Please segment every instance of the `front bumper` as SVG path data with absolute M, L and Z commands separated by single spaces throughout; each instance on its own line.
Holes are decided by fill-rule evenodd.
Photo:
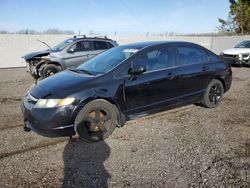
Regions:
M 250 59 L 243 58 L 238 55 L 231 55 L 225 54 L 221 54 L 222 59 L 224 60 L 231 65 L 236 65 L 240 66 L 244 65 L 249 66 L 250 64 Z
M 24 101 L 22 105 L 21 106 L 21 110 L 23 115 L 25 126 L 29 128 L 33 131 L 43 136 L 51 137 L 70 136 L 74 135 L 74 126 L 73 128 L 74 121 L 73 114 L 74 106 L 70 105 L 68 106 L 56 108 L 50 108 L 44 109 L 34 108 L 34 104 L 27 102 L 29 101 Z
M 26 60 L 26 64 L 27 72 L 28 72 L 33 76 L 39 76 L 39 74 L 36 68 L 36 66 L 34 66 L 31 62 L 27 62 Z

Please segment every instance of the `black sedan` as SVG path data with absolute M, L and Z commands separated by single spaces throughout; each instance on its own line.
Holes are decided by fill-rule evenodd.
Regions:
M 123 126 L 126 121 L 168 109 L 190 104 L 197 103 L 209 108 L 217 107 L 221 103 L 224 93 L 229 90 L 232 80 L 232 72 L 230 66 L 223 62 L 220 57 L 208 50 L 196 44 L 185 42 L 142 42 L 115 47 L 99 55 L 76 68 L 67 70 L 39 82 L 29 90 L 21 107 L 24 118 L 26 130 L 32 130 L 42 135 L 51 137 L 58 136 L 71 136 L 76 134 L 83 140 L 92 142 L 101 140 L 107 138 L 114 130 L 116 126 Z

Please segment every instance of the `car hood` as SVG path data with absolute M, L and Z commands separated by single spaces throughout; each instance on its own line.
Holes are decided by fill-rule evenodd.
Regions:
M 45 50 L 45 51 L 32 52 L 32 53 L 27 54 L 22 57 L 23 58 L 26 60 L 29 60 L 35 57 L 39 57 L 46 56 L 50 54 L 50 51 L 49 50 Z
M 232 49 L 227 49 L 222 52 L 223 54 L 236 55 L 243 53 L 250 53 L 250 48 L 230 48 Z
M 30 91 L 31 95 L 37 98 L 64 98 L 73 94 L 88 87 L 90 81 L 96 78 L 96 76 L 87 75 L 82 73 L 78 73 L 67 70 L 62 72 L 61 72 L 54 75 L 43 80 L 38 82 L 37 84 L 32 87 Z

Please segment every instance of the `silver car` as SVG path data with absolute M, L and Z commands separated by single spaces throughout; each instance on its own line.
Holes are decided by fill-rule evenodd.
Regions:
M 49 47 L 49 49 L 45 51 L 35 52 L 23 56 L 26 62 L 28 73 L 29 71 L 34 78 L 44 78 L 48 77 L 68 68 L 76 67 L 81 64 L 106 50 L 116 46 L 118 46 L 117 42 L 110 39 L 106 37 L 87 37 L 84 35 L 78 35 L 64 41 L 60 43 L 52 48 Z

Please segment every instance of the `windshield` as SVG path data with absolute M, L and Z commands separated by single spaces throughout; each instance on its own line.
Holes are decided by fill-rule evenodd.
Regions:
M 102 74 L 107 72 L 111 70 L 116 66 L 118 65 L 123 61 L 128 58 L 139 50 L 132 47 L 124 46 L 120 46 L 111 49 L 99 55 L 77 67 L 77 69 L 82 70 L 84 70 L 90 72 L 94 74 Z
M 250 48 L 250 41 L 244 41 L 235 46 L 235 48 Z
M 62 50 L 74 41 L 71 39 L 67 39 L 69 40 L 66 40 L 60 43 L 52 48 L 51 49 L 52 52 L 58 52 Z

